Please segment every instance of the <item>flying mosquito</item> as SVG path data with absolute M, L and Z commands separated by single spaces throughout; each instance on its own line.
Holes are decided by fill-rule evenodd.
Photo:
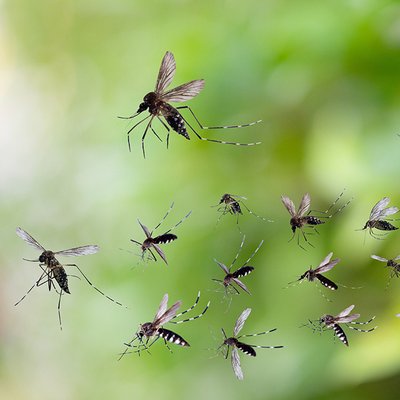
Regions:
M 327 272 L 333 268 L 337 264 L 340 262 L 340 259 L 338 258 L 331 261 L 333 254 L 331 251 L 318 266 L 315 270 L 311 268 L 303 273 L 296 282 L 301 282 L 306 279 L 311 283 L 317 279 L 321 284 L 329 289 L 333 290 L 337 290 L 338 286 L 333 282 L 321 274 Z
M 21 228 L 17 227 L 16 231 L 17 235 L 34 248 L 42 252 L 38 259 L 32 260 L 23 259 L 23 260 L 34 262 L 39 262 L 39 266 L 42 270 L 42 273 L 39 278 L 35 283 L 19 301 L 14 305 L 16 306 L 36 287 L 40 286 L 47 283 L 49 290 L 53 287 L 55 291 L 59 294 L 58 308 L 58 312 L 60 327 L 62 330 L 61 313 L 61 297 L 64 292 L 70 294 L 68 283 L 68 276 L 65 270 L 64 266 L 75 266 L 87 282 L 90 285 L 98 292 L 110 300 L 122 306 L 122 304 L 108 296 L 92 284 L 77 264 L 61 264 L 55 256 L 80 256 L 94 254 L 99 251 L 99 247 L 96 245 L 92 245 L 82 246 L 55 252 L 47 250 L 41 245 L 29 234 Z M 53 279 L 56 281 L 61 291 L 58 291 L 54 283 Z
M 400 260 L 400 255 L 392 259 L 388 259 L 375 255 L 371 255 L 371 258 L 386 263 L 386 266 L 391 268 L 390 274 L 390 278 L 388 282 L 387 287 L 389 284 L 391 279 L 395 277 L 400 277 L 400 264 L 396 262 L 396 261 Z
M 399 229 L 383 218 L 396 213 L 399 211 L 399 207 L 387 207 L 391 198 L 385 197 L 373 206 L 370 214 L 369 219 L 361 230 L 369 229 L 369 232 L 371 236 L 377 239 L 381 239 L 377 236 L 383 236 L 377 234 L 373 232 L 373 229 L 376 229 L 384 231 L 391 231 Z
M 363 330 L 352 326 L 349 324 L 365 325 L 371 322 L 375 319 L 375 316 L 369 320 L 365 322 L 353 322 L 360 317 L 360 314 L 350 314 L 354 307 L 352 304 L 336 316 L 329 315 L 325 315 L 320 318 L 319 323 L 322 329 L 326 328 L 329 329 L 333 329 L 335 335 L 347 346 L 349 345 L 346 335 L 343 330 L 339 324 L 346 324 L 347 327 L 351 329 L 366 333 L 370 332 L 376 329 L 378 327 L 374 327 L 368 330 Z M 309 321 L 311 324 L 313 322 Z
M 218 205 L 212 207 L 219 207 L 218 210 L 221 214 L 218 219 L 217 224 L 223 216 L 229 213 L 237 216 L 237 224 L 238 222 L 239 214 L 242 215 L 243 213 L 241 207 L 241 205 L 251 214 L 260 219 L 264 221 L 274 222 L 268 219 L 258 215 L 249 209 L 243 201 L 248 199 L 246 197 L 225 193 L 221 198 Z
M 288 241 L 294 240 L 297 228 L 301 231 L 304 241 L 312 247 L 314 247 L 307 238 L 310 233 L 303 230 L 306 227 L 311 227 L 316 233 L 316 226 L 326 222 L 321 219 L 330 219 L 344 209 L 351 201 L 351 199 L 341 207 L 331 214 L 329 214 L 330 211 L 336 204 L 342 196 L 344 192 L 342 192 L 339 196 L 330 206 L 326 211 L 313 211 L 322 214 L 326 214 L 317 216 L 309 214 L 312 212 L 310 211 L 311 199 L 309 193 L 304 194 L 301 200 L 298 210 L 296 211 L 293 201 L 285 195 L 281 195 L 281 200 L 289 213 L 291 215 L 290 224 L 293 234 L 292 238 Z M 305 250 L 303 246 L 300 243 L 300 236 L 298 236 L 297 242 L 299 246 Z
M 246 276 L 251 273 L 254 269 L 254 267 L 247 265 L 250 261 L 255 255 L 258 251 L 262 245 L 264 241 L 262 240 L 256 249 L 251 256 L 247 259 L 243 265 L 233 272 L 231 270 L 239 255 L 243 247 L 245 240 L 245 236 L 244 234 L 239 250 L 229 268 L 224 264 L 214 260 L 218 265 L 224 272 L 225 276 L 223 280 L 214 279 L 212 280 L 222 284 L 227 292 L 229 288 L 232 288 L 236 294 L 239 294 L 239 290 L 234 286 L 234 283 L 241 289 L 249 294 L 251 294 L 245 284 L 241 282 L 239 278 Z
M 140 246 L 142 251 L 142 259 L 147 251 L 151 255 L 151 259 L 155 261 L 157 260 L 152 250 L 153 248 L 168 266 L 168 263 L 166 257 L 159 245 L 168 243 L 177 239 L 177 235 L 169 233 L 174 229 L 190 216 L 191 211 L 180 221 L 171 228 L 162 234 L 152 238 L 153 233 L 162 223 L 166 218 L 171 211 L 175 203 L 172 203 L 169 209 L 158 225 L 151 231 L 144 225 L 138 220 L 139 224 L 143 230 L 146 236 L 146 238 L 142 243 L 133 239 L 130 241 Z
M 245 322 L 250 314 L 251 312 L 251 308 L 246 308 L 241 314 L 238 318 L 235 324 L 233 332 L 233 336 L 228 338 L 223 328 L 222 327 L 222 332 L 224 337 L 224 341 L 219 348 L 226 346 L 225 359 L 228 359 L 229 351 L 230 347 L 232 347 L 231 354 L 231 361 L 233 370 L 238 380 L 243 380 L 243 371 L 242 373 L 238 349 L 244 353 L 253 357 L 257 356 L 254 348 L 282 348 L 285 346 L 269 346 L 249 345 L 238 340 L 244 337 L 249 337 L 263 335 L 272 332 L 276 330 L 276 328 L 267 331 L 254 334 L 249 334 L 237 336 L 243 327 Z
M 144 158 L 145 156 L 144 142 L 149 128 L 161 142 L 161 139 L 152 127 L 153 119 L 157 118 L 167 130 L 167 148 L 169 143 L 169 138 L 170 128 L 187 139 L 190 140 L 185 124 L 186 123 L 196 136 L 201 140 L 225 144 L 244 146 L 250 146 L 259 144 L 262 142 L 250 143 L 242 143 L 222 141 L 213 139 L 208 139 L 201 137 L 180 113 L 178 109 L 188 109 L 201 129 L 213 129 L 240 128 L 254 125 L 262 121 L 260 121 L 239 125 L 207 127 L 202 125 L 189 106 L 172 107 L 169 102 L 183 102 L 192 99 L 203 89 L 205 81 L 202 79 L 188 82 L 168 91 L 165 90 L 173 80 L 176 70 L 176 65 L 174 57 L 172 53 L 167 51 L 162 60 L 155 88 L 155 90 L 146 94 L 136 113 L 128 117 L 118 117 L 125 119 L 132 119 L 148 109 L 149 114 L 133 126 L 127 133 L 129 150 L 131 150 L 130 141 L 130 133 L 139 125 L 143 122 L 149 119 L 142 137 L 142 150 Z M 161 117 L 165 119 L 164 123 Z
M 168 298 L 168 294 L 164 295 L 158 309 L 153 321 L 140 324 L 135 336 L 130 342 L 125 344 L 127 346 L 123 353 L 122 352 L 118 360 L 119 360 L 132 348 L 137 347 L 136 352 L 140 353 L 143 349 L 147 350 L 160 338 L 164 339 L 164 342 L 168 349 L 169 349 L 167 342 L 173 343 L 183 347 L 190 347 L 190 345 L 184 338 L 168 329 L 163 328 L 163 325 L 169 322 L 177 324 L 188 322 L 199 318 L 203 316 L 209 308 L 210 302 L 208 302 L 202 313 L 196 316 L 179 321 L 172 321 L 175 319 L 185 314 L 195 308 L 199 301 L 200 295 L 199 291 L 195 303 L 188 309 L 178 314 L 176 314 L 181 305 L 181 300 L 174 303 L 171 307 L 167 309 Z M 139 345 L 136 346 L 132 344 L 138 339 Z M 148 342 L 152 340 L 150 344 Z

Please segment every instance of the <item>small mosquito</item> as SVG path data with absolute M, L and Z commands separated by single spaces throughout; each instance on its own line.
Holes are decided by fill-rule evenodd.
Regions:
M 351 305 L 344 310 L 336 316 L 329 315 L 325 315 L 320 318 L 319 322 L 323 329 L 324 328 L 333 329 L 335 335 L 347 346 L 349 345 L 347 338 L 343 330 L 340 326 L 339 323 L 345 324 L 348 328 L 362 332 L 367 333 L 373 331 L 378 327 L 374 327 L 368 330 L 363 330 L 352 326 L 349 324 L 363 325 L 367 324 L 371 322 L 375 319 L 375 316 L 369 320 L 365 322 L 353 322 L 360 317 L 360 314 L 349 314 L 355 306 Z
M 207 127 L 202 125 L 189 106 L 174 107 L 167 103 L 172 102 L 183 102 L 191 99 L 198 95 L 203 88 L 205 81 L 202 79 L 188 82 L 168 91 L 165 91 L 172 81 L 176 71 L 176 65 L 174 57 L 172 53 L 167 51 L 162 60 L 156 84 L 155 90 L 146 94 L 136 113 L 128 117 L 118 117 L 125 119 L 132 119 L 148 109 L 149 115 L 144 118 L 134 125 L 127 133 L 129 150 L 131 150 L 130 141 L 130 133 L 139 125 L 150 117 L 142 137 L 142 150 L 144 158 L 145 156 L 144 142 L 149 128 L 161 142 L 161 139 L 152 127 L 153 119 L 157 118 L 167 130 L 167 148 L 169 143 L 169 138 L 170 128 L 190 141 L 190 138 L 185 126 L 185 122 L 197 137 L 201 140 L 225 144 L 244 146 L 250 146 L 259 144 L 262 142 L 250 143 L 242 143 L 222 141 L 213 139 L 208 139 L 201 137 L 179 112 L 178 109 L 188 109 L 201 129 L 215 129 L 240 128 L 254 125 L 262 121 L 260 120 L 246 124 L 239 125 Z M 161 116 L 165 119 L 166 123 L 162 120 Z
M 382 239 L 377 236 L 382 236 L 375 233 L 373 231 L 374 228 L 379 230 L 386 231 L 391 231 L 399 229 L 383 218 L 396 213 L 399 211 L 399 207 L 387 207 L 391 198 L 385 197 L 373 206 L 370 214 L 369 219 L 361 230 L 365 230 L 368 228 L 371 236 L 377 239 Z
M 331 214 L 329 214 L 330 210 L 333 208 L 342 196 L 344 192 L 342 192 L 326 211 L 314 211 L 323 214 L 328 214 L 324 216 L 323 215 L 317 216 L 310 215 L 311 211 L 310 212 L 311 198 L 309 193 L 305 193 L 302 198 L 297 213 L 293 201 L 285 195 L 281 195 L 281 200 L 291 216 L 290 224 L 293 234 L 292 238 L 288 241 L 292 241 L 296 233 L 296 229 L 300 229 L 305 242 L 312 247 L 314 247 L 307 238 L 307 233 L 302 230 L 306 227 L 311 227 L 316 233 L 316 226 L 326 222 L 321 220 L 324 218 L 330 219 L 344 209 L 351 201 L 351 199 L 341 207 Z M 300 247 L 305 250 L 303 246 L 300 243 L 300 236 L 298 236 L 297 242 Z
M 228 359 L 229 351 L 230 347 L 232 347 L 231 356 L 231 361 L 233 370 L 238 380 L 243 380 L 243 372 L 242 372 L 238 350 L 240 350 L 244 353 L 253 357 L 257 356 L 254 348 L 282 348 L 285 346 L 268 346 L 250 345 L 244 343 L 238 340 L 243 337 L 249 337 L 263 335 L 272 332 L 276 330 L 276 328 L 267 331 L 254 334 L 249 334 L 237 336 L 243 327 L 245 322 L 250 314 L 251 312 L 251 308 L 246 308 L 241 314 L 238 318 L 235 324 L 233 331 L 233 336 L 228 338 L 223 328 L 222 327 L 222 332 L 224 337 L 224 341 L 219 348 L 226 346 L 225 359 Z
M 139 349 L 135 351 L 139 353 L 143 349 L 147 350 L 160 338 L 164 339 L 164 342 L 168 349 L 169 349 L 167 342 L 173 343 L 183 347 L 190 347 L 190 345 L 184 338 L 168 329 L 163 328 L 163 325 L 169 322 L 177 324 L 188 322 L 199 318 L 203 316 L 209 308 L 210 302 L 208 302 L 202 313 L 196 316 L 179 321 L 174 321 L 172 320 L 185 314 L 195 308 L 199 301 L 200 297 L 200 291 L 198 294 L 195 303 L 188 309 L 178 314 L 176 314 L 182 303 L 180 300 L 175 303 L 167 310 L 168 294 L 164 295 L 158 309 L 153 321 L 140 324 L 135 336 L 130 342 L 125 344 L 127 346 L 124 352 L 120 354 L 119 360 L 127 353 L 130 348 L 135 347 Z M 138 339 L 140 345 L 136 346 L 131 345 Z M 150 344 L 149 343 L 150 339 L 154 339 Z
M 223 216 L 229 213 L 237 216 L 237 224 L 238 222 L 239 214 L 243 214 L 241 207 L 241 205 L 251 214 L 260 219 L 264 221 L 273 222 L 273 221 L 258 215 L 249 209 L 243 201 L 248 199 L 246 197 L 225 193 L 221 198 L 218 205 L 212 207 L 216 207 L 220 206 L 218 210 L 221 214 L 218 219 L 217 224 Z
M 296 282 L 301 282 L 306 279 L 311 283 L 317 279 L 321 284 L 329 289 L 333 290 L 337 290 L 338 286 L 333 282 L 321 274 L 327 272 L 333 268 L 337 264 L 340 262 L 340 259 L 338 258 L 331 261 L 332 255 L 333 257 L 333 252 L 330 252 L 318 266 L 315 270 L 311 268 L 303 273 Z
M 34 262 L 39 262 L 39 266 L 43 271 L 39 278 L 35 283 L 19 301 L 14 305 L 16 306 L 36 287 L 40 286 L 47 283 L 50 292 L 52 286 L 59 295 L 58 308 L 58 312 L 60 327 L 62 330 L 61 313 L 61 297 L 64 292 L 70 294 L 68 283 L 68 276 L 65 270 L 64 266 L 75 266 L 87 282 L 98 292 L 110 300 L 121 306 L 122 304 L 108 296 L 92 284 L 91 282 L 79 267 L 77 264 L 61 264 L 55 256 L 80 256 L 94 254 L 99 251 L 99 247 L 96 245 L 92 245 L 82 246 L 55 252 L 47 250 L 41 245 L 29 234 L 21 228 L 17 227 L 16 231 L 17 235 L 34 248 L 42 252 L 38 259 L 32 260 L 23 259 L 23 260 Z M 60 289 L 59 293 L 54 283 L 53 278 L 56 281 Z
M 191 211 L 181 220 L 171 228 L 162 234 L 152 238 L 153 233 L 162 223 L 170 213 L 174 205 L 173 202 L 165 215 L 160 222 L 155 228 L 151 231 L 137 219 L 139 224 L 143 230 L 147 238 L 141 243 L 131 238 L 130 241 L 140 246 L 142 251 L 142 258 L 144 258 L 145 253 L 148 251 L 150 254 L 152 259 L 156 262 L 156 258 L 152 250 L 153 249 L 157 252 L 164 262 L 168 265 L 166 257 L 159 245 L 168 243 L 177 239 L 177 235 L 169 233 L 181 224 L 185 220 L 189 217 L 192 211 Z
M 389 286 L 390 280 L 395 277 L 400 277 L 400 264 L 396 262 L 396 261 L 400 260 L 400 255 L 392 259 L 388 259 L 375 255 L 371 255 L 371 258 L 386 263 L 386 266 L 391 268 L 389 282 L 388 280 L 387 286 Z
M 223 280 L 213 279 L 213 281 L 219 282 L 224 286 L 226 291 L 230 288 L 232 288 L 236 294 L 239 294 L 239 290 L 233 285 L 235 283 L 241 289 L 249 294 L 251 294 L 245 284 L 238 279 L 245 276 L 251 273 L 254 269 L 254 267 L 247 265 L 250 261 L 255 255 L 258 251 L 262 245 L 264 241 L 262 240 L 251 256 L 246 260 L 244 264 L 235 271 L 231 272 L 232 267 L 237 260 L 240 253 L 243 247 L 245 240 L 245 236 L 244 234 L 241 244 L 237 253 L 229 268 L 224 264 L 214 260 L 218 265 L 224 272 L 226 274 Z

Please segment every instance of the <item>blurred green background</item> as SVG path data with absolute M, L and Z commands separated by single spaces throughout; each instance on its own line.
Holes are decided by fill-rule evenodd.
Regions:
M 0 393 L 4 399 L 107 399 L 112 398 L 213 399 L 317 399 L 398 398 L 400 375 L 400 302 L 398 279 L 385 289 L 389 274 L 382 263 L 369 259 L 372 253 L 391 259 L 400 253 L 399 232 L 391 232 L 385 240 L 378 241 L 355 230 L 363 227 L 373 205 L 384 196 L 391 196 L 391 204 L 399 206 L 400 128 L 400 4 L 392 1 L 215 1 L 3 0 L 0 4 L 0 100 L 1 108 L 0 205 L 2 250 L 0 254 Z M 144 127 L 137 128 L 131 135 L 132 153 L 128 153 L 126 133 L 132 124 L 116 117 L 134 113 L 145 94 L 153 89 L 161 60 L 167 49 L 175 54 L 178 69 L 172 86 L 194 79 L 206 79 L 205 89 L 189 103 L 205 125 L 241 123 L 262 119 L 263 123 L 244 130 L 200 132 L 203 136 L 245 142 L 261 140 L 260 146 L 241 148 L 198 141 L 193 134 L 190 142 L 173 133 L 167 151 L 163 126 L 156 122 L 154 126 L 165 142 L 161 143 L 150 133 L 146 142 L 147 157 L 144 161 L 139 143 Z M 49 249 L 56 250 L 87 244 L 99 244 L 100 254 L 61 262 L 76 262 L 98 288 L 130 307 L 126 310 L 104 299 L 82 280 L 70 278 L 71 295 L 62 297 L 63 332 L 58 327 L 56 293 L 38 287 L 17 307 L 13 307 L 40 275 L 39 266 L 21 260 L 39 255 L 14 234 L 19 225 Z M 150 354 L 130 355 L 117 362 L 117 357 L 141 323 L 152 319 L 164 293 L 169 293 L 171 303 L 181 298 L 184 308 L 191 305 L 199 289 L 203 292 L 197 312 L 211 299 L 211 307 L 203 319 L 171 328 L 191 342 L 192 348 L 172 347 L 173 355 L 159 341 Z M 269 224 L 245 213 L 238 222 L 247 239 L 237 265 L 241 266 L 262 239 L 266 242 L 252 262 L 256 270 L 243 280 L 253 294 L 234 296 L 230 307 L 211 278 L 222 278 L 214 258 L 229 265 L 242 241 L 234 217 L 227 215 L 215 226 L 219 215 L 215 206 L 224 192 L 248 196 L 247 207 L 275 222 Z M 289 215 L 280 202 L 280 195 L 286 194 L 297 204 L 308 190 L 314 209 L 325 210 L 346 187 L 342 202 L 354 197 L 352 203 L 311 238 L 315 247 L 303 252 L 290 238 Z M 221 327 L 231 333 L 236 318 L 246 306 L 253 309 L 242 333 L 252 333 L 277 327 L 277 332 L 247 341 L 259 345 L 286 345 L 282 350 L 259 350 L 256 359 L 241 355 L 245 381 L 236 381 L 229 361 L 215 355 L 222 338 Z M 164 247 L 169 263 L 142 263 L 129 239 L 143 240 L 137 217 L 151 228 L 159 222 L 173 200 L 176 205 L 164 225 L 165 231 L 192 209 L 192 216 L 176 230 L 179 240 Z M 349 349 L 327 332 L 321 336 L 299 326 L 326 313 L 336 314 L 353 303 L 364 321 L 375 315 L 379 329 L 370 334 L 348 331 Z M 341 288 L 326 301 L 311 282 L 289 289 L 282 289 L 313 264 L 314 268 L 331 251 L 343 260 L 326 277 L 349 286 L 363 286 L 357 290 Z

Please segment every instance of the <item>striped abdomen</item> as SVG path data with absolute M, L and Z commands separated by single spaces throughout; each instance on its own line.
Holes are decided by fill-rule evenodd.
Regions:
M 331 326 L 334 331 L 335 335 L 347 346 L 348 346 L 348 341 L 346 336 L 342 328 L 337 324 L 334 324 Z
M 232 272 L 232 277 L 234 278 L 238 278 L 246 276 L 251 273 L 254 269 L 254 267 L 248 266 L 244 266 L 240 268 L 233 273 Z
M 320 274 L 316 274 L 315 276 L 321 283 L 323 285 L 328 288 L 332 290 L 337 290 L 338 288 L 338 286 L 333 282 L 322 275 Z
M 179 335 L 167 329 L 162 328 L 158 328 L 157 335 L 164 339 L 165 341 L 176 344 L 177 345 L 190 347 L 190 344 L 184 339 Z
M 67 275 L 64 268 L 59 264 L 58 266 L 52 268 L 51 271 L 55 279 L 62 290 L 67 293 L 70 294 L 70 292 L 68 286 L 68 280 Z
M 167 103 L 163 103 L 161 108 L 161 112 L 169 126 L 175 131 L 179 134 L 183 136 L 187 139 L 190 140 L 190 138 L 187 132 L 183 118 L 179 112 L 173 107 Z
M 168 243 L 177 239 L 177 236 L 173 234 L 167 233 L 169 234 L 164 234 L 156 237 L 152 239 L 152 242 L 156 244 L 164 244 Z
M 374 220 L 372 221 L 368 221 L 363 229 L 365 229 L 368 227 L 372 229 L 373 228 L 380 230 L 387 231 L 397 230 L 398 228 L 386 221 L 382 220 Z

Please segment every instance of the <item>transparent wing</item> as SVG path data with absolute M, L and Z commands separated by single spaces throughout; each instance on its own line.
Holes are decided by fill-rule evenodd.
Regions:
M 233 347 L 231 354 L 231 359 L 232 367 L 236 377 L 240 380 L 243 380 L 244 377 L 243 374 L 241 367 L 239 353 L 237 348 L 235 347 Z
M 87 246 L 82 246 L 64 250 L 54 252 L 54 254 L 64 256 L 81 256 L 85 255 L 94 254 L 98 252 L 99 250 L 99 246 L 95 245 L 85 245 Z
M 233 281 L 243 290 L 249 294 L 250 294 L 250 292 L 244 283 L 239 280 L 240 279 L 234 278 L 233 277 Z
M 311 199 L 309 193 L 305 193 L 303 197 L 299 206 L 298 212 L 297 213 L 299 217 L 301 217 L 308 211 L 310 207 Z
M 338 314 L 337 318 L 345 317 L 349 315 L 349 314 L 355 306 L 353 305 L 352 305 L 348 307 L 339 314 Z
M 155 316 L 153 321 L 155 321 L 157 320 L 166 312 L 167 308 L 168 299 L 168 295 L 166 292 L 163 297 L 160 304 L 157 312 Z
M 243 327 L 244 324 L 248 317 L 251 312 L 251 308 L 248 308 L 244 310 L 238 318 L 235 324 L 234 331 L 234 336 L 237 336 L 240 331 Z
M 328 254 L 328 255 L 320 264 L 316 269 L 315 272 L 318 273 L 323 273 L 328 271 L 332 269 L 336 264 L 340 262 L 340 259 L 338 258 L 331 261 L 330 260 L 333 254 L 332 252 Z
M 205 81 L 203 80 L 194 80 L 187 83 L 181 85 L 167 92 L 160 96 L 161 100 L 168 102 L 183 102 L 191 99 L 197 95 L 203 89 Z
M 383 210 L 379 213 L 379 217 L 383 217 L 397 213 L 399 211 L 398 207 L 390 207 Z
M 166 310 L 164 314 L 160 316 L 157 320 L 154 321 L 154 324 L 159 325 L 163 325 L 165 324 L 175 317 L 176 314 L 181 305 L 181 301 L 179 301 L 174 304 L 167 310 Z
M 153 243 L 151 245 L 156 251 L 165 263 L 168 264 L 168 262 L 167 262 L 165 254 L 157 244 Z
M 21 228 L 17 226 L 16 231 L 17 235 L 25 241 L 30 245 L 35 248 L 42 251 L 46 251 L 44 247 L 39 244 L 33 237 Z
M 375 255 L 371 255 L 371 259 L 372 258 L 376 260 L 381 261 L 386 263 L 389 260 L 382 257 Z M 398 258 L 394 259 L 395 260 Z
M 400 259 L 400 255 L 399 255 L 392 260 L 396 261 Z
M 156 84 L 155 93 L 161 94 L 169 85 L 172 81 L 174 77 L 176 69 L 176 65 L 174 57 L 171 52 L 167 51 L 162 60 L 157 80 Z
M 385 197 L 382 199 L 377 203 L 375 205 L 372 209 L 370 215 L 369 219 L 372 220 L 379 218 L 381 211 L 389 204 L 390 200 L 388 197 Z
M 221 263 L 214 259 L 214 260 L 219 266 L 226 274 L 229 274 L 230 271 L 229 270 L 223 263 Z
M 359 318 L 360 316 L 360 314 L 353 314 L 346 316 L 335 319 L 338 321 L 336 322 L 344 323 L 348 323 L 353 321 Z
M 151 237 L 151 234 L 148 228 L 140 222 L 139 218 L 138 221 L 138 222 L 145 233 L 147 237 L 147 238 Z
M 295 208 L 294 204 L 292 200 L 286 196 L 282 195 L 281 198 L 281 200 L 288 211 L 293 218 L 296 214 Z

